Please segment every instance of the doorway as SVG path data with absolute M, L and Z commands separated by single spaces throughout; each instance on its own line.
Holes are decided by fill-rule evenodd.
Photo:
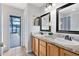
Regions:
M 15 16 L 11 15 L 10 18 L 10 41 L 9 39 L 10 43 L 9 44 L 10 48 L 14 48 L 20 46 L 21 46 L 21 17 L 17 16 Z

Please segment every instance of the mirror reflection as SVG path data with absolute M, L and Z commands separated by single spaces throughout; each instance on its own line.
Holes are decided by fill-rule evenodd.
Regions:
M 40 29 L 42 31 L 51 31 L 50 24 L 49 25 L 50 21 L 50 13 L 47 13 L 41 16 L 41 22 L 40 26 L 41 24 Z
M 65 8 L 61 9 L 59 12 L 59 24 L 58 27 L 59 25 L 59 30 L 72 31 L 79 31 L 79 4 L 77 3 L 78 4 L 74 4 Z

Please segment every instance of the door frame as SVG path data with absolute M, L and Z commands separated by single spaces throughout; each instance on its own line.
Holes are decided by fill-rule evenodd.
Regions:
M 12 17 L 16 18 L 20 18 L 20 47 L 21 45 L 21 16 L 10 15 L 10 20 L 12 20 Z M 12 22 L 13 21 L 11 21 L 11 22 Z M 10 42 L 9 41 L 9 43 L 10 43 Z M 10 46 L 10 45 L 9 44 L 9 46 Z

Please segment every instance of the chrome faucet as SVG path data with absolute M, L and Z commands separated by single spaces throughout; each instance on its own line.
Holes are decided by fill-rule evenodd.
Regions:
M 66 34 L 65 39 L 68 40 L 72 41 L 72 39 L 68 34 L 67 36 Z

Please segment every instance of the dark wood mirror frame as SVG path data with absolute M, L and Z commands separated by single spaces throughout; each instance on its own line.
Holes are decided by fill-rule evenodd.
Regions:
M 64 33 L 75 34 L 79 34 L 79 31 L 69 31 L 63 30 L 59 30 L 59 24 L 58 26 L 59 22 L 59 12 L 60 10 L 72 5 L 76 4 L 74 3 L 68 3 L 56 9 L 56 32 L 59 33 Z
M 42 27 L 42 23 L 40 22 L 40 31 L 47 31 L 51 32 L 51 26 L 49 26 L 49 30 L 43 30 Z M 40 17 L 41 20 L 40 21 L 42 21 L 42 17 L 47 16 L 45 15 L 49 15 L 49 20 L 48 18 L 50 24 L 50 12 L 49 12 L 45 14 L 44 14 L 41 16 Z

